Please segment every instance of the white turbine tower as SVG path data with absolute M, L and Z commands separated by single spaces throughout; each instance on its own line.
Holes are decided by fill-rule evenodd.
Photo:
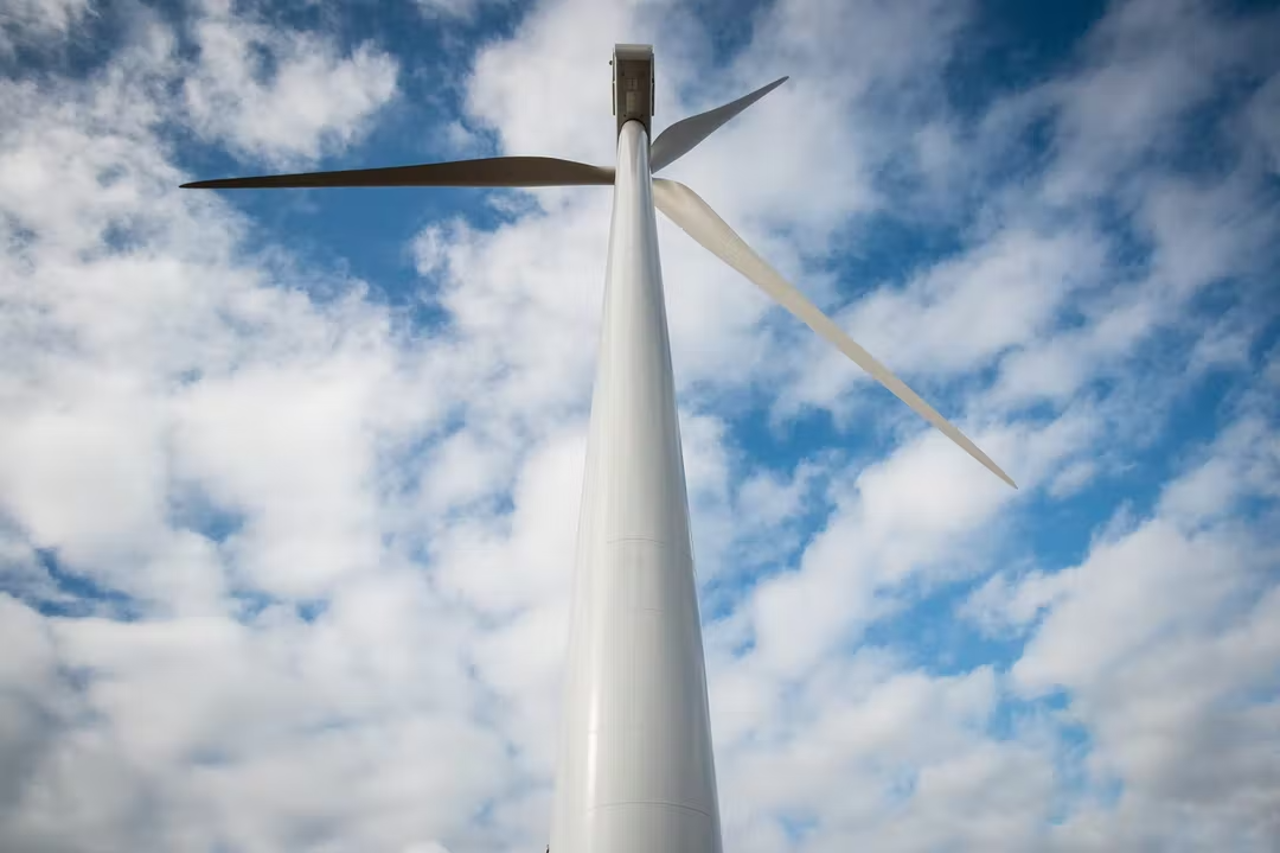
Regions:
M 776 81 L 732 103 L 676 123 L 650 143 L 653 90 L 653 51 L 649 45 L 616 45 L 613 64 L 617 140 L 617 169 L 542 157 L 506 157 L 402 167 L 228 179 L 186 184 L 192 188 L 261 188 L 363 186 L 528 187 L 595 184 L 615 187 L 602 325 L 580 514 L 560 752 L 550 844 L 551 853 L 721 853 L 721 837 L 703 655 L 682 457 L 654 213 L 656 207 L 701 244 L 742 273 L 1003 480 L 1015 484 L 989 457 L 855 342 L 762 259 L 688 186 L 651 177 L 788 78 Z

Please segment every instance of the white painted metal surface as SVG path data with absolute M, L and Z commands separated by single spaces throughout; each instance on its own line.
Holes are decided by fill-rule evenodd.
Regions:
M 687 501 L 651 188 L 648 138 L 641 123 L 626 123 L 618 139 L 618 163 L 598 369 L 593 399 L 577 551 L 562 734 L 550 849 L 554 853 L 721 853 L 721 841 L 701 634 L 689 529 Z
M 1017 484 L 980 448 L 868 352 L 853 340 L 830 318 L 824 314 L 755 252 L 704 200 L 688 187 L 677 182 L 657 178 L 652 183 L 652 194 L 658 209 L 695 240 L 758 286 L 782 306 L 835 346 L 882 385 L 983 465 L 1015 489 Z

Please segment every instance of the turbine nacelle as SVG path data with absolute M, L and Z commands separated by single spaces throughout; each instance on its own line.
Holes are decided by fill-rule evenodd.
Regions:
M 654 53 L 651 45 L 626 44 L 616 44 L 611 64 L 613 72 L 613 109 L 619 134 L 627 121 L 639 121 L 651 137 L 652 130 L 651 123 L 653 112 L 655 92 L 654 81 Z
M 850 337 L 747 245 L 698 195 L 682 184 L 654 178 L 652 189 L 653 204 L 690 236 L 743 275 L 842 352 L 907 405 L 1010 486 L 1017 488 L 1013 480 L 966 436 Z M 482 159 L 385 168 L 264 176 L 193 182 L 182 187 L 210 189 L 421 186 L 522 187 L 614 185 L 615 169 L 549 157 L 499 157 Z M 642 124 L 650 140 L 654 95 L 652 45 L 617 44 L 612 62 L 614 106 L 618 132 L 631 120 Z M 649 171 L 654 174 L 689 152 L 725 123 L 789 79 L 783 77 L 739 99 L 672 124 L 653 140 L 649 152 Z

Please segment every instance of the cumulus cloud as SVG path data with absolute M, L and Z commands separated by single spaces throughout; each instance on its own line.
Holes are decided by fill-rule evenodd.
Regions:
M 462 658 L 418 661 L 407 651 L 417 645 L 457 650 L 455 617 L 429 618 L 440 597 L 382 543 L 392 535 L 374 509 L 389 486 L 381 472 L 383 447 L 398 448 L 406 422 L 428 430 L 436 408 L 403 389 L 425 379 L 415 347 L 400 348 L 388 312 L 365 303 L 360 288 L 323 305 L 303 295 L 295 267 L 237 256 L 246 223 L 219 200 L 176 191 L 183 174 L 168 159 L 163 125 L 179 106 L 163 98 L 174 66 L 172 31 L 155 22 L 94 81 L 6 82 L 0 189 L 6 243 L 3 277 L 6 369 L 1 478 L 7 543 L 5 577 L 25 571 L 25 604 L 5 597 L 6 623 L 16 649 L 6 680 L 5 749 L 22 773 L 3 793 L 4 843 L 23 849 L 78 849 L 229 844 L 248 850 L 311 842 L 355 816 L 343 835 L 374 847 L 432 841 L 494 772 L 502 741 L 469 717 L 470 684 Z M 448 744 L 462 747 L 476 770 L 433 775 Z M 401 679 L 443 691 L 422 703 L 378 686 Z M 407 820 L 389 814 L 420 798 L 438 805 Z M 386 756 L 418 755 L 397 774 Z M 318 124 L 284 142 L 310 145 Z M 137 817 L 145 802 L 161 803 L 153 821 Z M 318 390 L 309 404 L 294 396 L 302 384 Z
M 74 27 L 92 11 L 90 0 L 15 0 L 0 11 L 0 59 L 13 54 L 19 46 L 41 50 L 48 49 L 70 37 Z
M 396 91 L 397 60 L 366 43 L 344 56 L 330 38 L 308 32 L 282 30 L 233 13 L 230 2 L 210 0 L 206 13 L 193 24 L 193 36 L 198 48 L 198 59 L 182 84 L 192 128 L 208 140 L 223 143 L 243 158 L 261 158 L 275 165 L 309 158 L 350 145 L 369 125 L 369 119 Z
M 704 617 L 726 847 L 750 851 L 880 849 L 1268 849 L 1276 843 L 1275 703 L 1277 442 L 1273 200 L 1275 58 L 1264 48 L 1275 17 L 1196 4 L 1116 3 L 1050 71 L 960 109 L 949 83 L 987 19 L 973 4 L 781 1 L 762 7 L 727 48 L 711 22 L 678 6 L 550 0 L 469 44 L 463 113 L 440 116 L 440 132 L 491 133 L 503 152 L 611 160 L 607 54 L 612 41 L 655 41 L 659 58 L 659 127 L 789 72 L 794 79 L 672 168 L 857 337 L 955 418 L 1020 481 L 1015 494 L 922 424 L 675 228 L 660 226 Z M 593 188 L 492 196 L 462 217 L 426 207 L 402 258 L 413 283 L 401 300 L 265 236 L 238 198 L 176 191 L 210 146 L 246 162 L 300 164 L 366 141 L 412 59 L 394 38 L 292 29 L 261 8 L 205 3 L 172 20 L 145 13 L 88 80 L 62 67 L 0 83 L 0 610 L 0 845 L 17 849 L 539 850 L 547 832 L 574 537 L 608 222 L 609 191 Z M 4 34 L 38 46 L 89 14 L 74 4 Z M 1199 138 L 1213 141 L 1213 157 L 1187 159 Z M 905 229 L 902 252 L 880 245 Z
M 1061 829 L 1068 846 L 1104 848 L 1122 837 L 1128 845 L 1173 845 L 1186 837 L 1260 850 L 1276 839 L 1277 826 L 1271 805 L 1280 794 L 1280 775 L 1259 753 L 1259 745 L 1276 743 L 1280 730 L 1272 699 L 1280 634 L 1276 629 L 1277 591 L 1271 583 L 1278 543 L 1263 530 L 1273 529 L 1273 511 L 1260 530 L 1240 521 L 1238 503 L 1274 491 L 1270 477 L 1277 468 L 1274 437 L 1253 448 L 1241 433 L 1255 435 L 1261 424 L 1249 418 L 1226 432 L 1208 460 L 1167 486 L 1158 513 L 1118 539 L 1098 543 L 1081 565 L 1054 576 L 1057 594 L 1012 673 L 1019 690 L 1067 689 L 1073 697 L 1069 717 L 1089 731 L 1095 745 L 1087 766 L 1093 779 L 1118 779 L 1123 786 L 1105 842 L 1098 834 L 1098 814 L 1087 809 Z M 1187 495 L 1209 485 L 1218 466 L 1251 467 L 1256 462 L 1265 484 L 1248 476 L 1189 503 Z

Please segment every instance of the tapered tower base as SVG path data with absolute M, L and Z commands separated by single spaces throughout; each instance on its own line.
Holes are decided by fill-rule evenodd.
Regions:
M 618 141 L 618 165 L 598 369 L 594 393 L 580 521 L 562 734 L 551 842 L 551 853 L 721 853 L 721 842 L 702 643 L 690 540 L 687 501 L 649 171 L 647 133 L 638 121 L 624 124 Z

